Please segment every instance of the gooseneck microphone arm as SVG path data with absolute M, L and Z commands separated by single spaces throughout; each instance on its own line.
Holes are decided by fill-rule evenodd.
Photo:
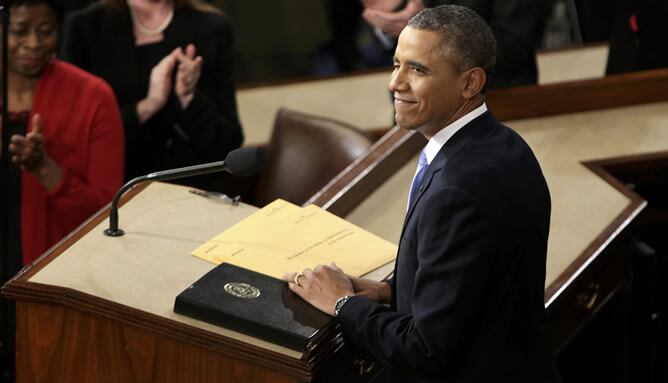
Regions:
M 137 184 L 148 181 L 163 181 L 194 176 L 226 171 L 236 176 L 250 176 L 256 174 L 262 169 L 265 159 L 265 154 L 261 149 L 257 148 L 248 147 L 234 150 L 229 153 L 224 161 L 215 162 L 156 172 L 135 178 L 123 185 L 119 191 L 115 194 L 110 207 L 109 228 L 104 230 L 104 234 L 108 236 L 116 237 L 124 235 L 124 231 L 118 227 L 118 207 L 121 198 L 124 193 Z
M 109 228 L 104 230 L 104 235 L 115 237 L 124 235 L 124 231 L 118 227 L 118 206 L 121 198 L 124 193 L 134 186 L 140 183 L 150 181 L 163 181 L 194 176 L 207 174 L 224 171 L 228 170 L 223 160 L 216 162 L 179 168 L 151 173 L 150 174 L 134 178 L 123 185 L 115 195 L 111 203 L 110 212 Z

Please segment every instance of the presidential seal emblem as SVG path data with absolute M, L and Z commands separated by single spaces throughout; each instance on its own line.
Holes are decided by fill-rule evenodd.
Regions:
M 259 289 L 249 284 L 241 282 L 230 282 L 224 285 L 224 291 L 236 297 L 247 299 L 253 299 L 259 297 L 261 293 Z

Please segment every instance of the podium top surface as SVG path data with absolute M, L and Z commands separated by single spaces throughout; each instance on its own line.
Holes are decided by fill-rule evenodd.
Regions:
M 292 358 L 299 359 L 302 353 L 217 326 L 174 313 L 173 308 L 175 297 L 216 265 L 190 255 L 192 250 L 217 234 L 254 212 L 258 208 L 241 203 L 237 207 L 218 199 L 201 197 L 190 193 L 188 187 L 156 182 L 151 184 L 119 209 L 119 225 L 126 233 L 121 237 L 107 237 L 102 232 L 108 225 L 107 219 L 103 221 L 30 278 L 30 282 L 67 288 L 163 318 L 204 330 Z

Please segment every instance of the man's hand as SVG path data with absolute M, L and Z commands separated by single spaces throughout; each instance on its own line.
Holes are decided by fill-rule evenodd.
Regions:
M 391 290 L 390 285 L 386 282 L 378 282 L 373 280 L 354 277 L 350 277 L 353 284 L 355 295 L 362 296 L 379 303 L 390 303 L 391 295 Z
M 137 113 L 140 124 L 144 123 L 164 107 L 171 91 L 172 83 L 172 74 L 177 61 L 177 52 L 181 48 L 177 48 L 162 59 L 151 71 L 147 96 L 137 103 Z
M 46 190 L 51 191 L 57 187 L 62 177 L 62 170 L 58 164 L 49 156 L 45 149 L 43 141 L 43 130 L 41 122 L 41 118 L 39 114 L 34 114 L 32 121 L 32 130 L 24 136 L 18 135 L 13 135 L 10 140 L 9 150 L 12 154 L 12 162 L 18 165 L 21 169 L 30 173 L 44 186 Z
M 194 97 L 196 86 L 200 77 L 203 60 L 202 56 L 196 56 L 196 50 L 194 44 L 189 44 L 186 48 L 185 53 L 179 48 L 176 52 L 176 58 L 179 64 L 176 76 L 175 93 L 182 108 L 186 109 Z
M 334 315 L 335 304 L 338 299 L 347 295 L 354 295 L 353 285 L 349 277 L 340 270 L 337 266 L 333 264 L 329 266 L 319 265 L 312 270 L 308 268 L 300 273 L 289 273 L 284 275 L 283 279 L 288 282 L 290 289 L 316 308 L 332 316 Z
M 388 7 L 376 3 L 384 3 L 379 1 L 368 1 L 371 7 L 367 7 L 362 13 L 362 17 L 371 25 L 378 28 L 385 33 L 394 36 L 398 36 L 407 24 L 410 19 L 420 11 L 425 8 L 422 0 L 409 0 L 405 8 L 397 12 L 387 11 Z M 368 2 L 364 2 L 365 6 Z
M 333 263 L 328 266 L 319 265 L 313 270 L 307 268 L 302 273 L 288 273 L 283 276 L 284 280 L 288 282 L 291 290 L 299 295 L 306 301 L 327 314 L 334 315 L 334 307 L 337 300 L 345 295 L 355 295 L 365 297 L 380 303 L 389 303 L 391 296 L 390 284 L 383 282 L 379 282 L 368 279 L 353 277 L 347 275 Z

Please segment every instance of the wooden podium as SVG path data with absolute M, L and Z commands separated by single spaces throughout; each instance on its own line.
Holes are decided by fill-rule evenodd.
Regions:
M 106 237 L 102 232 L 107 226 L 108 210 L 101 211 L 72 234 L 8 282 L 3 290 L 4 295 L 17 301 L 17 382 L 297 382 L 310 381 L 325 361 L 305 361 L 299 352 L 174 313 L 172 309 L 175 296 L 216 265 L 189 255 L 194 248 L 253 212 L 256 208 L 242 203 L 237 206 L 215 199 L 194 195 L 185 187 L 161 183 L 153 183 L 146 187 L 132 189 L 119 212 L 120 227 L 127 233 L 122 237 Z

